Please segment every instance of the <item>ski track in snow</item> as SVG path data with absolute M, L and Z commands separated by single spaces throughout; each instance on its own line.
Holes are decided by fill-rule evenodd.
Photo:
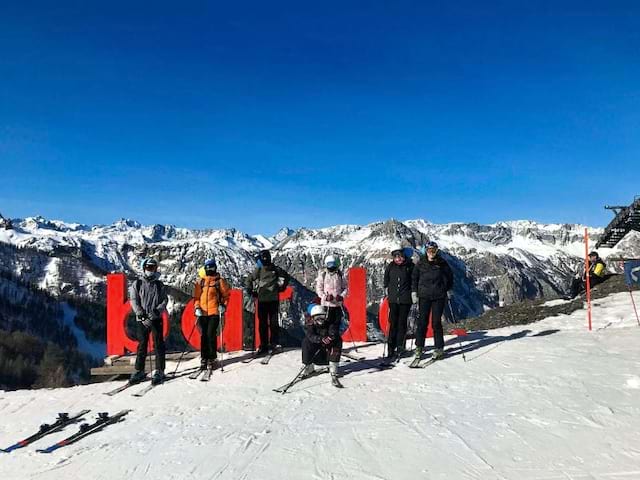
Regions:
M 173 380 L 140 398 L 130 396 L 139 386 L 110 398 L 101 394 L 117 385 L 110 383 L 51 390 L 0 392 L 0 447 L 5 447 L 33 433 L 40 423 L 53 421 L 59 411 L 73 412 L 88 407 L 93 411 L 84 418 L 90 422 L 97 412 L 133 408 L 125 420 L 48 456 L 34 452 L 76 432 L 76 424 L 20 450 L 0 455 L 0 476 L 3 480 L 83 478 L 92 479 L 316 479 L 390 480 L 412 478 L 462 480 L 640 479 L 640 348 L 640 330 L 635 321 L 626 292 L 600 300 L 593 310 L 594 330 L 588 333 L 584 311 L 553 317 L 531 325 L 506 328 L 462 339 L 468 362 L 462 361 L 457 338 L 447 338 L 452 356 L 425 369 L 410 369 L 404 364 L 382 372 L 361 361 L 342 364 L 344 389 L 333 389 L 326 374 L 296 384 L 286 396 L 270 391 L 293 377 L 300 368 L 300 351 L 293 350 L 274 357 L 269 366 L 233 362 L 241 353 L 228 356 L 224 374 L 216 370 L 208 384 L 183 378 Z M 381 345 L 360 348 L 369 360 L 382 353 Z M 198 359 L 184 365 L 184 369 L 197 365 Z

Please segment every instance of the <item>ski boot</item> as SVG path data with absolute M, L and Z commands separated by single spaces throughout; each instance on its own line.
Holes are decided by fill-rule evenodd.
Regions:
M 410 365 L 408 366 L 411 368 L 417 368 L 420 362 L 422 355 L 423 351 L 423 347 L 416 347 L 415 352 L 414 358 Z
M 313 363 L 309 363 L 311 364 L 306 365 L 301 375 L 301 378 L 305 378 L 311 375 L 315 372 L 315 366 Z
M 339 388 L 343 388 L 343 386 L 340 381 L 338 377 L 338 362 L 329 362 L 329 370 L 331 377 L 331 382 L 334 387 Z
M 433 352 L 431 358 L 432 361 L 435 361 L 443 359 L 445 356 L 444 350 L 443 349 L 439 349 L 435 348 Z
M 218 360 L 216 359 L 212 359 L 208 360 L 207 368 L 211 371 L 218 369 L 220 365 Z
M 271 346 L 268 351 L 269 354 L 274 355 L 282 352 L 282 345 L 277 344 L 272 346 Z
M 157 385 L 161 384 L 164 380 L 165 378 L 164 371 L 160 370 L 155 370 L 152 375 L 151 384 L 153 385 Z
M 131 376 L 129 380 L 130 385 L 131 384 L 135 384 L 139 383 L 144 380 L 145 380 L 146 376 L 146 373 L 142 370 L 136 370 Z

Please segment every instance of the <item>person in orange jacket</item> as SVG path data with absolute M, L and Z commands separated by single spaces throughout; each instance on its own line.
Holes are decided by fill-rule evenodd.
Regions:
M 195 282 L 194 295 L 194 305 L 198 326 L 201 333 L 201 370 L 218 368 L 217 355 L 217 332 L 221 317 L 225 312 L 231 289 L 227 281 L 221 277 L 217 270 L 216 260 L 208 259 L 198 271 L 199 279 Z

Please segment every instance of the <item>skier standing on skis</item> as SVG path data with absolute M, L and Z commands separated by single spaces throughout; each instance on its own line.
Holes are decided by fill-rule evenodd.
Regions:
M 321 305 L 326 307 L 327 314 L 329 322 L 336 322 L 339 326 L 343 317 L 343 306 L 344 298 L 347 294 L 347 282 L 340 268 L 340 261 L 338 257 L 334 255 L 328 255 L 324 261 L 325 269 L 319 271 L 316 281 L 316 293 L 321 301 Z
M 158 262 L 151 258 L 144 258 L 141 263 L 143 275 L 132 283 L 129 289 L 129 297 L 132 309 L 136 316 L 136 330 L 138 341 L 138 345 L 134 372 L 131 377 L 130 383 L 138 383 L 146 377 L 145 367 L 149 338 L 152 334 L 156 356 L 156 369 L 152 374 L 152 383 L 157 384 L 162 382 L 164 378 L 165 360 L 165 346 L 162 329 L 162 315 L 166 308 L 168 299 L 165 286 L 159 279 Z
M 453 286 L 453 274 L 451 268 L 439 253 L 438 245 L 432 241 L 426 245 L 426 253 L 414 268 L 412 275 L 412 303 L 418 303 L 419 315 L 416 336 L 416 349 L 414 362 L 422 357 L 429 317 L 431 315 L 434 337 L 435 348 L 432 356 L 432 360 L 438 360 L 444 357 L 444 337 L 441 319 L 449 292 Z
M 247 277 L 246 284 L 247 289 L 258 301 L 258 312 L 260 345 L 257 354 L 275 353 L 281 349 L 279 331 L 278 317 L 279 311 L 279 293 L 285 290 L 290 280 L 290 275 L 281 268 L 273 264 L 270 252 L 266 250 L 261 250 L 257 259 L 257 268 Z
M 391 251 L 393 259 L 387 266 L 385 270 L 383 283 L 389 306 L 389 331 L 387 337 L 388 350 L 384 362 L 391 363 L 405 353 L 405 343 L 407 327 L 407 320 L 412 303 L 411 293 L 412 289 L 412 277 L 414 265 L 410 257 L 401 245 Z
M 214 259 L 207 259 L 198 272 L 199 278 L 195 283 L 193 296 L 195 313 L 201 335 L 201 370 L 213 370 L 218 367 L 217 356 L 217 333 L 221 318 L 224 314 L 230 294 L 230 287 L 226 280 L 217 272 L 217 265 Z
M 315 370 L 314 364 L 323 365 L 329 364 L 329 369 L 333 384 L 339 387 L 341 386 L 337 376 L 338 372 L 338 366 L 342 351 L 342 340 L 340 334 L 340 320 L 338 316 L 330 317 L 327 313 L 327 308 L 320 305 L 314 305 L 310 311 L 310 315 L 306 318 L 304 330 L 305 334 L 302 344 L 302 361 L 305 367 L 303 371 L 303 376 L 311 375 Z

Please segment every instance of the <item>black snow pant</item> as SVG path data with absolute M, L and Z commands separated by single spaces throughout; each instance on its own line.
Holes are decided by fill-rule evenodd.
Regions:
M 586 291 L 586 281 L 581 278 L 577 279 L 574 278 L 571 285 L 570 289 L 570 293 L 572 298 L 576 297 L 582 292 Z M 590 278 L 590 289 L 597 285 L 603 282 L 604 278 L 596 277 L 595 276 Z
M 201 336 L 201 361 L 215 360 L 217 356 L 217 332 L 220 321 L 220 315 L 212 315 L 210 316 L 201 316 L 199 319 L 199 324 Z
M 425 341 L 425 335 L 427 330 L 430 313 L 431 315 L 432 325 L 434 336 L 435 349 L 444 349 L 444 338 L 442 322 L 442 316 L 445 306 L 446 298 L 431 300 L 423 298 L 419 298 L 419 314 L 416 335 L 416 347 L 424 348 Z
M 243 309 L 243 350 L 253 351 L 255 343 L 255 312 L 248 311 Z
M 144 371 L 150 334 L 152 335 L 154 344 L 156 362 L 155 369 L 164 371 L 165 367 L 165 345 L 162 333 L 162 318 L 153 318 L 151 328 L 147 328 L 140 322 L 136 322 L 137 328 L 137 333 L 138 345 L 135 366 L 136 371 Z
M 329 361 L 334 362 L 339 362 L 342 350 L 342 340 L 339 336 L 329 345 L 325 345 L 319 341 L 319 343 L 311 342 L 307 336 L 305 336 L 302 343 L 302 361 L 304 365 L 308 365 L 312 363 L 319 365 L 326 365 Z
M 405 350 L 405 343 L 407 328 L 407 321 L 411 305 L 409 304 L 389 303 L 389 330 L 387 338 L 388 348 L 388 356 L 394 355 L 398 350 L 398 353 Z
M 259 333 L 260 339 L 260 349 L 265 350 L 269 348 L 269 346 L 275 346 L 279 344 L 279 326 L 278 322 L 279 306 L 279 301 L 258 302 Z

